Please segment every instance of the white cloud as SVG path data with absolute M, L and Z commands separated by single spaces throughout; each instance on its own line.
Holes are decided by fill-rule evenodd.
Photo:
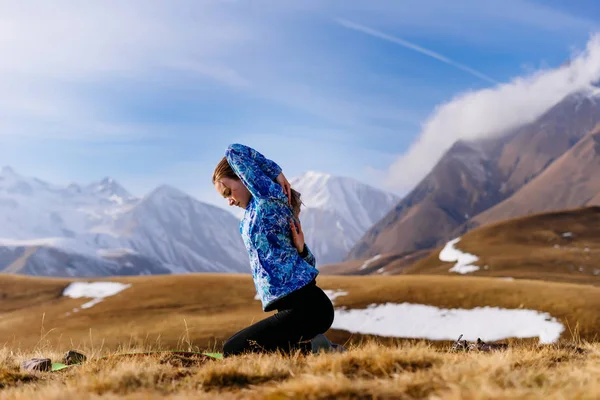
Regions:
M 6 55 L 0 61 L 0 71 L 18 73 L 22 76 L 37 76 L 88 79 L 109 73 L 126 73 L 139 70 L 141 66 L 150 67 L 160 66 L 178 56 L 192 56 L 197 60 L 203 58 L 215 59 L 227 55 L 232 48 L 240 49 L 253 40 L 258 32 L 258 27 L 251 27 L 233 13 L 228 13 L 216 2 L 202 2 L 201 7 L 174 7 L 158 1 L 140 1 L 114 2 L 109 8 L 105 2 L 83 2 L 77 3 L 57 0 L 51 3 L 40 1 L 4 2 L 0 16 L 0 51 Z
M 393 25 L 418 32 L 415 37 L 455 34 L 463 43 L 473 31 L 471 23 L 490 24 L 504 28 L 507 22 L 516 21 L 524 25 L 539 24 L 562 35 L 588 25 L 588 21 L 535 7 L 521 15 L 521 0 L 507 0 L 500 13 L 486 2 L 467 0 L 458 4 L 437 0 L 425 6 L 415 0 L 370 2 L 362 0 L 325 2 L 310 0 L 295 3 L 265 0 L 254 2 L 198 0 L 167 2 L 152 0 L 135 0 L 124 2 L 75 2 L 60 0 L 50 2 L 27 0 L 12 2 L 0 1 L 0 136 L 4 143 L 23 136 L 23 142 L 33 142 L 32 137 L 60 139 L 127 141 L 163 134 L 176 142 L 186 135 L 176 116 L 152 116 L 152 122 L 164 117 L 169 126 L 144 125 L 144 115 L 136 115 L 136 106 L 141 103 L 141 114 L 153 108 L 144 106 L 159 99 L 169 101 L 171 95 L 181 95 L 181 102 L 198 97 L 204 101 L 216 92 L 222 100 L 230 91 L 279 105 L 274 115 L 260 114 L 252 117 L 256 126 L 242 128 L 254 131 L 273 128 L 276 133 L 282 132 L 286 124 L 307 123 L 312 130 L 336 131 L 347 146 L 344 156 L 348 167 L 332 161 L 330 172 L 337 168 L 360 168 L 360 175 L 377 181 L 371 170 L 363 171 L 367 158 L 386 161 L 373 166 L 378 169 L 389 163 L 388 154 L 367 153 L 371 144 L 355 136 L 369 136 L 373 143 L 387 143 L 391 131 L 396 137 L 403 134 L 402 126 L 415 124 L 423 118 L 414 102 L 426 89 L 418 88 L 420 94 L 412 94 L 420 84 L 391 73 L 396 84 L 386 74 L 369 76 L 370 70 L 362 64 L 361 54 L 322 37 L 329 22 L 338 15 L 362 21 L 386 33 Z M 193 177 L 183 182 L 166 173 L 163 180 L 187 188 L 196 187 Z M 246 97 L 232 98 L 231 108 L 242 109 L 250 103 Z M 64 171 L 82 169 L 64 156 Z M 309 150 L 309 156 L 331 157 L 324 150 Z M 214 132 L 199 123 L 189 130 Z M 204 90 L 204 83 L 217 84 L 215 92 Z M 58 167 L 40 163 L 36 167 L 45 171 Z M 154 180 L 138 188 L 141 192 L 154 186 Z M 34 165 L 39 157 L 23 151 L 30 156 L 28 162 Z M 442 61 L 453 61 L 435 53 L 429 53 Z M 312 144 L 322 144 L 324 139 L 314 136 Z M 404 100 L 397 94 L 412 93 Z M 280 111 L 293 111 L 292 118 Z M 122 102 L 121 94 L 131 97 Z M 441 85 L 432 83 L 436 91 Z
M 315 46 L 303 31 L 301 42 L 297 37 L 307 20 L 315 20 L 310 14 L 297 15 L 298 6 L 266 0 L 260 4 L 270 9 L 268 14 L 258 12 L 250 3 L 214 1 L 179 1 L 169 4 L 157 0 L 117 2 L 108 7 L 102 2 L 71 2 L 58 0 L 51 3 L 38 1 L 4 2 L 0 14 L 0 102 L 0 135 L 49 137 L 63 139 L 138 139 L 141 132 L 150 133 L 156 130 L 151 126 L 140 127 L 123 121 L 136 112 L 119 106 L 118 93 L 142 99 L 149 91 L 165 99 L 187 92 L 199 97 L 210 95 L 202 85 L 216 83 L 225 87 L 219 94 L 231 90 L 336 124 L 366 129 L 374 119 L 388 123 L 418 121 L 411 110 L 405 110 L 373 95 L 337 92 L 326 86 L 330 80 L 323 77 L 348 73 L 337 53 L 327 46 Z
M 450 101 L 437 107 L 430 117 L 426 120 L 418 137 L 411 147 L 392 164 L 387 173 L 386 185 L 393 190 L 405 191 L 410 189 L 425 176 L 448 148 L 459 139 L 473 139 L 493 136 L 532 121 L 566 96 L 583 89 L 600 78 L 600 33 L 591 37 L 584 51 L 574 57 L 570 64 L 558 68 L 541 70 L 531 75 L 515 78 L 510 82 L 486 89 L 459 94 Z
M 0 16 L 0 89 L 0 135 L 85 139 L 90 138 L 140 138 L 140 127 L 112 118 L 109 111 L 119 99 L 103 97 L 102 89 L 125 84 L 143 86 L 175 79 L 182 73 L 190 73 L 198 77 L 235 87 L 244 86 L 247 82 L 237 69 L 228 64 L 228 57 L 259 41 L 261 27 L 247 22 L 218 2 L 187 3 L 180 7 L 157 1 L 136 1 L 112 3 L 110 7 L 104 2 L 70 2 L 58 0 L 51 3 L 39 1 L 2 2 Z M 142 130 L 149 133 L 148 126 Z
M 154 0 L 115 2 L 108 8 L 104 2 L 73 2 L 57 0 L 50 3 L 41 1 L 2 2 L 0 16 L 0 127 L 0 135 L 69 137 L 78 138 L 124 137 L 138 138 L 141 131 L 152 131 L 112 118 L 110 112 L 119 99 L 101 98 L 94 88 L 126 84 L 136 84 L 163 90 L 176 79 L 184 79 L 193 88 L 201 84 L 198 80 L 213 81 L 236 90 L 246 90 L 254 96 L 339 124 L 365 130 L 376 120 L 391 126 L 397 123 L 414 123 L 419 119 L 409 105 L 395 106 L 386 98 L 355 91 L 341 81 L 323 85 L 324 77 L 349 74 L 344 53 L 327 46 L 314 46 L 315 34 L 308 28 L 318 20 L 324 21 L 343 14 L 351 18 L 362 16 L 379 29 L 388 29 L 390 21 L 410 29 L 431 32 L 434 24 L 437 32 L 445 35 L 458 25 L 464 28 L 464 21 L 499 21 L 498 26 L 510 21 L 526 24 L 544 24 L 558 30 L 572 30 L 579 26 L 590 26 L 588 21 L 520 0 L 509 0 L 499 16 L 495 9 L 480 2 L 457 5 L 435 0 L 435 7 L 425 7 L 416 2 L 333 2 L 327 3 L 312 1 L 293 3 L 262 0 L 259 6 L 270 9 L 268 14 L 260 12 L 250 3 L 234 1 L 180 1 L 169 3 Z M 486 79 L 484 75 L 446 57 L 408 42 L 402 44 Z M 358 74 L 346 76 L 351 81 L 366 76 Z M 355 25 L 354 29 L 372 29 Z M 303 41 L 298 40 L 300 27 Z

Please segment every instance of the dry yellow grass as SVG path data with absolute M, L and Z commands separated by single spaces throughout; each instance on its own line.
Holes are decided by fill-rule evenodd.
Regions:
M 455 246 L 462 251 L 476 255 L 479 259 L 475 264 L 481 268 L 469 275 L 478 276 L 507 277 L 600 285 L 600 207 L 585 207 L 557 212 L 535 214 L 530 216 L 511 219 L 477 228 L 465 234 Z M 445 275 L 454 274 L 448 271 L 454 263 L 439 261 L 440 247 L 426 258 L 419 261 L 402 272 L 408 274 L 430 274 Z
M 489 305 L 510 308 L 527 308 L 548 312 L 568 327 L 557 345 L 537 346 L 537 340 L 507 339 L 509 351 L 499 353 L 448 353 L 450 343 L 376 337 L 331 329 L 326 335 L 349 348 L 347 353 L 312 356 L 248 355 L 230 359 L 199 361 L 162 354 L 145 357 L 114 357 L 115 353 L 137 350 L 220 350 L 222 341 L 239 329 L 270 314 L 262 312 L 249 276 L 196 274 L 181 276 L 118 277 L 103 280 L 130 283 L 131 287 L 89 308 L 73 314 L 72 309 L 90 300 L 64 298 L 61 291 L 73 280 L 36 278 L 1 275 L 0 284 L 0 399 L 27 399 L 164 398 L 272 399 L 293 398 L 324 399 L 402 399 L 433 398 L 466 399 L 499 398 L 597 398 L 600 394 L 600 345 L 594 342 L 600 329 L 600 288 L 595 286 L 521 280 L 509 282 L 493 278 L 461 276 L 323 276 L 317 281 L 322 288 L 348 292 L 335 300 L 336 307 L 363 308 L 373 303 L 404 302 L 466 308 Z M 81 350 L 89 357 L 85 364 L 54 373 L 32 373 L 19 371 L 19 365 L 25 358 L 46 357 L 58 362 L 67 349 Z
M 36 278 L 0 275 L 0 345 L 31 351 L 51 348 L 61 352 L 84 345 L 103 351 L 113 351 L 125 344 L 129 346 L 157 346 L 171 348 L 186 346 L 197 349 L 221 350 L 222 342 L 238 330 L 272 314 L 263 312 L 258 301 L 254 299 L 255 292 L 250 276 L 194 274 L 179 276 L 113 277 L 107 281 L 130 283 L 131 287 L 89 308 L 73 313 L 74 308 L 79 307 L 90 299 L 73 299 L 62 296 L 62 291 L 72 280 Z M 505 281 L 500 279 L 463 276 L 433 276 L 400 275 L 396 276 L 322 276 L 317 282 L 323 289 L 340 290 L 348 293 L 335 299 L 335 306 L 350 309 L 361 309 L 373 304 L 406 302 L 448 308 L 467 308 L 493 306 L 511 309 L 525 308 L 549 313 L 567 327 L 560 338 L 570 340 L 575 336 L 590 341 L 598 339 L 600 328 L 600 288 L 595 286 L 521 280 Z M 334 341 L 348 345 L 358 343 L 373 336 L 332 329 L 326 334 Z M 392 338 L 379 338 L 383 344 L 402 340 Z
M 18 367 L 23 359 L 41 355 L 58 359 L 61 354 L 48 348 L 43 354 L 0 349 L 0 399 L 42 399 L 46 400 L 70 398 L 84 399 L 107 398 L 127 399 L 140 398 L 282 399 L 287 398 L 322 399 L 542 399 L 597 399 L 600 395 L 600 345 L 580 342 L 569 345 L 560 344 L 543 346 L 523 345 L 510 347 L 507 351 L 492 353 L 449 353 L 448 349 L 436 348 L 422 342 L 385 346 L 374 342 L 352 347 L 346 353 L 302 356 L 262 355 L 245 355 L 223 360 L 210 360 L 184 366 L 162 356 L 130 358 L 112 357 L 101 359 L 93 349 L 83 349 L 92 355 L 86 363 L 58 372 L 21 372 Z

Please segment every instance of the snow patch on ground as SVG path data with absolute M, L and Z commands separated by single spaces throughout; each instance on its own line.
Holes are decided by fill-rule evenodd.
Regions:
M 359 270 L 363 270 L 367 268 L 370 264 L 381 257 L 381 255 L 379 254 L 365 261 L 359 269 Z
M 342 296 L 347 296 L 348 294 L 348 292 L 340 290 L 335 291 L 331 290 L 323 290 L 325 293 L 330 299 L 334 304 L 336 298 Z
M 460 237 L 448 242 L 441 251 L 439 255 L 439 259 L 444 262 L 457 262 L 449 271 L 464 274 L 470 273 L 479 270 L 479 266 L 471 265 L 474 261 L 478 261 L 478 257 L 472 254 L 462 252 L 454 247 L 455 244 L 460 241 Z
M 81 308 L 86 309 L 92 307 L 102 301 L 104 298 L 112 296 L 131 286 L 131 284 L 124 284 L 116 282 L 73 282 L 66 287 L 63 292 L 63 296 L 74 298 L 92 298 L 92 300 L 82 305 Z M 78 312 L 78 309 L 74 309 L 73 312 Z
M 455 340 L 459 335 L 464 334 L 463 339 L 473 341 L 479 337 L 486 342 L 511 338 L 527 338 L 538 337 L 541 343 L 551 343 L 557 341 L 565 327 L 549 314 L 527 309 L 504 309 L 496 307 L 479 307 L 472 309 L 442 309 L 428 305 L 404 303 L 400 304 L 387 303 L 376 305 L 372 304 L 367 309 L 336 309 L 335 316 L 332 328 L 357 333 L 378 335 L 387 337 L 420 338 L 435 340 Z

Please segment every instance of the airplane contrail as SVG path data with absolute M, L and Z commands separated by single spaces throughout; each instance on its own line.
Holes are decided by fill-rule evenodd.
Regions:
M 464 71 L 469 73 L 479 78 L 492 83 L 499 83 L 499 82 L 488 76 L 478 71 L 467 66 L 454 61 L 442 55 L 431 50 L 427 49 L 405 40 L 395 37 L 365 26 L 343 19 L 336 19 L 337 23 L 346 28 L 364 33 L 381 39 L 386 40 L 426 55 Z

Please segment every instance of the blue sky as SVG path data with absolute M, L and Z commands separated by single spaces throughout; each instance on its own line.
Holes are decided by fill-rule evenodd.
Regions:
M 290 178 L 310 169 L 353 178 L 404 195 L 455 136 L 444 132 L 457 132 L 455 121 L 435 123 L 442 105 L 455 104 L 456 98 L 471 93 L 500 93 L 500 88 L 544 70 L 556 69 L 576 51 L 587 47 L 591 34 L 600 30 L 600 6 L 594 1 L 537 1 L 505 0 L 448 2 L 444 0 L 394 1 L 302 1 L 270 0 L 83 2 L 0 2 L 0 165 L 10 165 L 18 172 L 57 183 L 87 183 L 110 175 L 135 194 L 143 195 L 160 184 L 170 184 L 202 200 L 226 207 L 209 183 L 212 170 L 231 142 L 248 144 L 279 163 Z M 398 159 L 423 137 L 440 148 L 398 165 Z M 391 173 L 407 178 L 389 186 Z M 416 159 L 428 158 L 427 163 L 412 167 Z

